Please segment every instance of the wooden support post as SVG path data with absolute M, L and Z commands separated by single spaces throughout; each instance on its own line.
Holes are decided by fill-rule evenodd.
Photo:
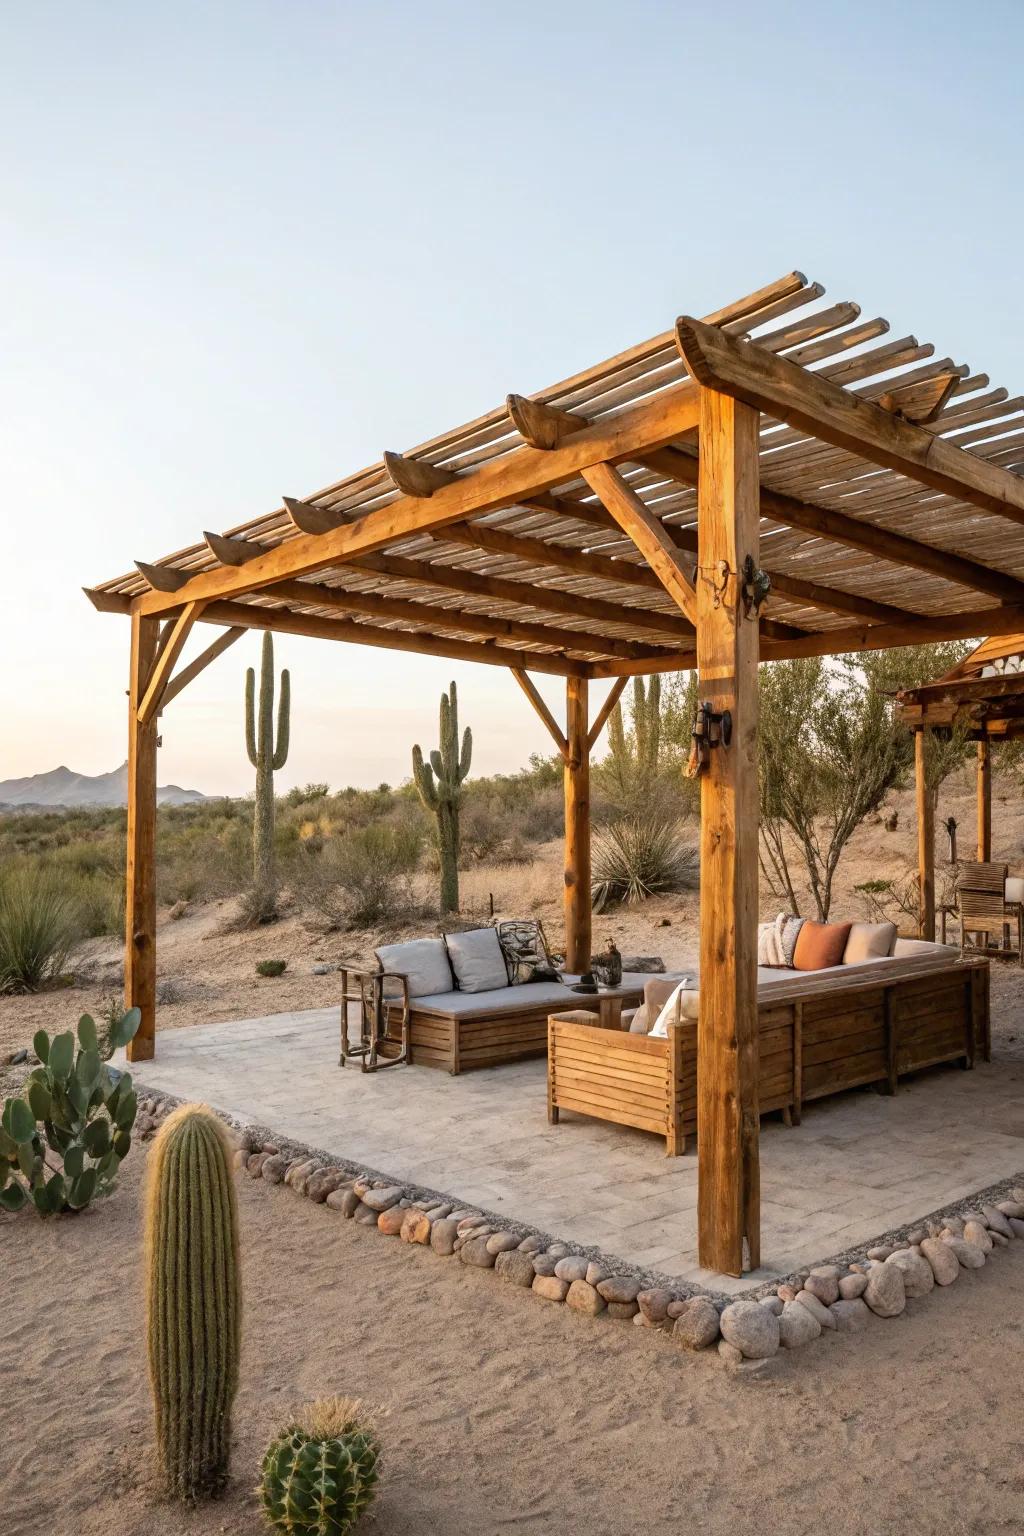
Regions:
M 991 800 L 991 760 L 989 739 L 986 735 L 977 742 L 977 857 L 979 862 L 989 862 L 991 858 L 992 841 Z
M 591 924 L 590 768 L 588 740 L 589 721 L 588 680 L 570 675 L 567 679 L 567 752 L 564 774 L 565 828 L 564 902 L 566 963 L 567 971 L 581 973 L 590 969 L 592 935 Z
M 758 445 L 759 413 L 754 409 L 709 389 L 701 389 L 698 512 L 697 648 L 700 698 L 715 710 L 731 712 L 731 743 L 712 747 L 701 783 L 700 995 L 697 1062 L 698 1170 L 698 1254 L 702 1266 L 737 1276 L 760 1263 L 760 1222 L 756 938 L 758 911 L 758 764 L 757 760 L 758 624 L 744 614 L 738 575 L 748 554 L 757 564 L 759 529 Z M 721 572 L 729 572 L 723 591 Z
M 129 1061 L 149 1060 L 155 1055 L 156 971 L 156 899 L 155 868 L 157 720 L 155 714 L 141 724 L 138 713 L 156 661 L 159 621 L 132 614 L 129 700 L 128 781 L 124 1005 L 141 1009 L 142 1025 L 126 1049 Z
M 935 932 L 934 820 L 934 803 L 927 784 L 926 766 L 927 736 L 928 727 L 924 727 L 915 732 L 915 782 L 918 847 L 920 933 L 922 938 L 934 942 Z

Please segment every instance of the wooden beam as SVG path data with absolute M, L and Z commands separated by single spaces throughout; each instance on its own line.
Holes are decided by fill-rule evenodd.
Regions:
M 425 461 L 408 458 L 394 452 L 385 452 L 383 456 L 384 465 L 395 487 L 404 495 L 416 498 L 429 498 L 439 489 L 451 484 L 457 477 L 455 472 L 431 464 Z
M 561 410 L 546 403 L 513 393 L 507 396 L 507 408 L 514 425 L 522 438 L 531 446 L 542 451 L 552 451 L 565 437 L 583 429 L 587 424 L 586 418 Z
M 921 426 L 934 422 L 940 415 L 959 383 L 961 375 L 957 372 L 948 372 L 917 383 L 902 386 L 898 384 L 880 395 L 877 401 L 881 408 Z
M 248 631 L 237 625 L 226 630 L 199 654 L 196 659 L 170 680 L 164 691 L 161 707 L 163 709 L 215 660 Z
M 612 712 L 619 700 L 627 682 L 626 677 L 614 681 L 600 710 L 588 733 L 588 750 L 592 752 Z
M 394 620 L 456 630 L 488 639 L 505 639 L 528 645 L 541 644 L 557 649 L 613 655 L 628 658 L 651 654 L 652 649 L 633 641 L 609 638 L 595 632 L 570 630 L 544 624 L 434 606 L 420 601 L 407 601 L 377 592 L 357 592 L 313 582 L 287 581 L 272 588 L 274 596 L 289 605 L 300 604 L 343 612 L 360 613 L 385 621 Z
M 128 753 L 124 999 L 126 1008 L 139 1007 L 142 1017 L 139 1030 L 126 1048 L 129 1062 L 151 1060 L 155 1053 L 156 1009 L 156 898 L 155 857 L 157 732 L 155 716 L 141 723 L 139 713 L 155 661 L 159 622 L 134 613 L 131 622 Z
M 239 568 L 263 552 L 263 546 L 253 541 L 205 531 L 203 537 L 211 552 L 221 564 Z
M 1024 581 L 953 552 L 950 552 L 861 519 L 761 487 L 760 508 L 762 517 L 911 568 L 921 570 L 976 591 L 984 592 L 1006 602 L 1024 602 Z M 697 484 L 698 467 L 696 456 L 677 446 L 639 455 L 638 461 L 686 486 Z
M 354 524 L 357 520 L 354 516 L 340 509 L 323 508 L 296 498 L 283 496 L 283 505 L 300 533 L 310 536 L 315 536 L 330 533 L 349 524 Z
M 879 406 L 751 342 L 742 341 L 686 315 L 676 323 L 677 346 L 692 377 L 812 435 L 987 512 L 1024 524 L 1024 480 L 946 441 L 925 428 L 896 417 Z
M 202 611 L 203 604 L 199 602 L 188 603 L 173 623 L 171 631 L 166 641 L 160 648 L 138 708 L 139 724 L 145 725 L 154 720 L 161 710 L 166 689 L 178 659 L 194 624 Z
M 516 504 L 525 496 L 551 490 L 571 479 L 588 463 L 623 460 L 647 449 L 665 445 L 694 427 L 697 421 L 698 392 L 691 383 L 665 389 L 612 416 L 593 423 L 550 453 L 524 447 L 491 461 L 434 492 L 429 499 L 400 496 L 393 502 L 321 534 L 304 534 L 274 547 L 237 569 L 224 567 L 194 575 L 176 595 L 151 590 L 136 601 L 145 615 L 162 614 L 190 599 L 228 599 L 273 585 L 277 581 L 310 574 L 385 548 L 400 539 L 436 530 L 470 517 Z
M 407 581 L 465 594 L 591 620 L 597 623 L 629 626 L 666 635 L 678 641 L 693 640 L 693 626 L 678 613 L 672 614 L 649 608 L 636 608 L 531 581 L 522 581 L 476 572 L 464 566 L 432 563 L 391 555 L 371 555 L 352 563 L 354 567 Z
M 991 752 L 990 744 L 986 735 L 977 741 L 977 858 L 979 862 L 990 862 L 992 855 Z
M 201 621 L 248 629 L 264 629 L 307 637 L 505 667 L 517 666 L 560 676 L 574 675 L 589 676 L 592 664 L 564 656 L 522 650 L 497 644 L 462 641 L 425 632 L 415 633 L 297 612 L 285 607 L 275 608 L 235 602 L 212 602 L 204 608 Z
M 582 476 L 642 555 L 652 571 L 689 620 L 696 624 L 697 612 L 696 596 L 673 538 L 662 523 L 630 488 L 615 468 L 607 463 L 585 467 Z
M 592 939 L 590 797 L 590 762 L 587 742 L 589 712 L 587 679 L 571 677 L 566 681 L 567 719 L 567 751 L 564 770 L 565 826 L 564 902 L 566 969 L 571 973 L 582 973 L 590 970 Z
M 917 825 L 920 923 L 920 937 L 934 943 L 935 937 L 934 817 L 934 802 L 927 783 L 926 764 L 927 740 L 927 727 L 915 731 L 915 798 Z
M 83 592 L 97 611 L 103 613 L 129 614 L 131 610 L 131 598 L 125 594 L 97 588 L 83 587 Z
M 560 729 L 548 706 L 525 670 L 513 666 L 512 674 L 551 736 L 562 759 L 568 764 L 569 751 L 566 737 Z
M 188 573 L 169 566 L 136 561 L 136 568 L 153 589 L 162 594 L 172 594 L 177 592 L 189 581 Z
M 758 416 L 755 410 L 725 395 L 703 389 L 700 428 L 699 535 L 704 567 L 731 572 L 724 594 L 704 580 L 697 587 L 697 646 L 700 700 L 718 712 L 731 711 L 732 742 L 712 748 L 701 781 L 700 992 L 697 1053 L 698 1192 L 698 1253 L 701 1266 L 737 1276 L 760 1264 L 757 953 L 758 885 L 758 770 L 757 765 L 758 631 L 744 616 L 736 575 L 748 555 L 758 563 Z

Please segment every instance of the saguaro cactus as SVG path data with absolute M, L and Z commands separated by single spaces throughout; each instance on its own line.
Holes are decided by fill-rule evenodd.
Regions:
M 458 863 L 460 847 L 460 809 L 463 783 L 469 773 L 472 751 L 472 736 L 468 726 L 464 731 L 460 753 L 459 742 L 456 686 L 453 680 L 448 694 L 442 694 L 440 705 L 440 750 L 431 751 L 429 764 L 424 761 L 420 745 L 414 745 L 412 755 L 414 780 L 423 804 L 436 817 L 440 864 L 440 908 L 442 915 L 459 911 Z
M 661 678 L 654 674 L 646 687 L 641 676 L 634 679 L 631 714 L 632 738 L 627 738 L 621 704 L 617 704 L 609 721 L 609 754 L 607 770 L 613 792 L 623 808 L 630 809 L 646 806 L 657 778 L 660 756 L 661 712 Z
M 273 724 L 274 668 L 272 634 L 268 631 L 263 636 L 258 717 L 255 699 L 255 671 L 249 667 L 246 676 L 246 742 L 249 759 L 257 771 L 254 816 L 254 882 L 260 914 L 272 915 L 276 897 L 274 842 L 275 801 L 273 774 L 284 766 L 288 755 L 290 719 L 290 677 L 287 669 L 282 671 L 275 747 Z
M 223 1123 L 203 1105 L 185 1104 L 167 1118 L 154 1144 L 148 1174 L 146 1220 L 148 1356 L 161 1472 L 167 1493 L 188 1502 L 218 1492 L 226 1480 L 231 1439 L 231 1410 L 237 1388 L 241 1312 L 238 1227 L 230 1141 Z

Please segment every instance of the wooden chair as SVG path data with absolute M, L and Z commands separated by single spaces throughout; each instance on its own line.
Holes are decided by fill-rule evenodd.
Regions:
M 963 864 L 958 883 L 958 898 L 961 916 L 961 956 L 967 954 L 970 949 L 991 948 L 990 937 L 994 932 L 1010 951 L 1014 952 L 1008 941 L 1009 928 L 1016 923 L 1017 939 L 1015 951 L 1020 965 L 1024 968 L 1024 904 L 1006 901 L 1005 889 L 1008 865 L 991 862 L 976 862 Z M 984 934 L 984 944 L 977 944 L 977 934 Z M 975 936 L 973 944 L 968 946 L 968 933 Z

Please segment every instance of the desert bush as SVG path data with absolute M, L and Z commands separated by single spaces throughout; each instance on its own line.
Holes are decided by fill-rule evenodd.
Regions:
M 205 1106 L 185 1104 L 164 1121 L 151 1153 L 146 1192 L 147 1324 L 148 1357 L 161 1474 L 166 1493 L 188 1502 L 219 1492 L 226 1481 L 230 1454 L 232 1404 L 237 1390 L 241 1305 L 238 1222 L 232 1164 L 233 1149 L 225 1125 Z
M 386 821 L 356 829 L 330 839 L 319 853 L 311 854 L 306 872 L 305 896 L 310 905 L 333 926 L 367 926 L 396 916 L 409 901 L 409 878 L 419 864 L 424 838 L 419 824 L 402 821 Z
M 78 1023 L 78 1042 L 70 1031 L 51 1038 L 44 1029 L 37 1032 L 32 1043 L 40 1064 L 30 1074 L 19 1096 L 6 1100 L 0 1122 L 0 1208 L 15 1212 L 30 1200 L 42 1217 L 81 1208 L 112 1191 L 118 1168 L 130 1149 L 137 1104 L 130 1076 L 113 1072 L 106 1064 L 116 1047 L 126 1044 L 138 1030 L 141 1016 L 136 1008 L 111 1017 L 101 1038 L 92 1017 L 83 1014 Z
M 595 912 L 614 904 L 638 904 L 656 895 L 696 888 L 698 881 L 698 851 L 683 841 L 676 819 L 653 813 L 618 820 L 598 830 L 594 837 L 593 856 L 593 899 Z
M 263 977 L 276 977 L 282 975 L 287 966 L 287 961 L 282 959 L 264 959 L 257 962 L 255 967 L 257 974 Z
M 59 876 L 38 866 L 14 865 L 0 877 L 0 991 L 35 991 L 64 970 L 78 935 L 78 916 L 73 899 Z
M 374 1498 L 379 1474 L 380 1450 L 378 1440 L 356 1401 L 334 1398 L 312 1404 L 298 1419 L 281 1430 L 267 1448 L 261 1465 L 260 1496 L 270 1526 L 291 1536 L 344 1536 Z

